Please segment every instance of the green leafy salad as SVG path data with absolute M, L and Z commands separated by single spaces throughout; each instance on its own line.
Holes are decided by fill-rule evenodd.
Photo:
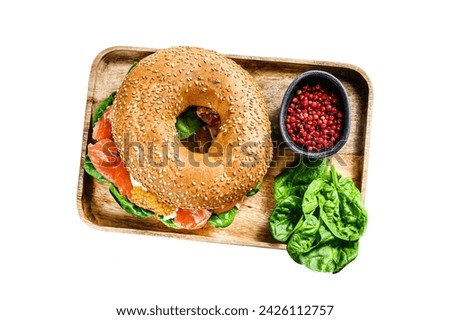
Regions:
M 329 160 L 325 158 L 313 162 L 305 160 L 293 168 L 286 169 L 274 179 L 274 194 L 276 206 L 271 215 L 269 221 L 270 232 L 276 240 L 287 244 L 287 252 L 294 261 L 316 271 L 337 273 L 357 257 L 359 240 L 366 230 L 368 217 L 361 198 L 361 194 L 351 179 L 342 177 L 336 171 L 334 166 L 328 167 Z

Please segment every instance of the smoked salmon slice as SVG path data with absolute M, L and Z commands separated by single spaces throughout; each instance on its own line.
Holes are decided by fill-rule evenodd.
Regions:
M 133 187 L 131 181 L 130 176 L 119 155 L 117 148 L 112 140 L 112 129 L 110 119 L 110 115 L 112 110 L 111 106 L 109 106 L 94 126 L 92 135 L 93 139 L 97 141 L 95 144 L 88 144 L 88 155 L 96 170 L 104 177 L 115 185 L 123 196 L 131 197 L 131 191 Z
M 212 214 L 210 211 L 202 209 L 193 209 L 193 210 L 178 208 L 176 213 L 176 217 L 174 218 L 174 222 L 176 225 L 185 229 L 192 230 L 201 228 L 205 225 Z
M 93 129 L 93 133 L 92 136 L 94 140 L 99 141 L 103 139 L 112 139 L 112 128 L 110 120 L 110 116 L 112 109 L 110 105 L 104 112 L 100 119 L 98 120 Z
M 130 199 L 131 195 L 132 185 L 129 173 L 125 167 L 118 153 L 118 150 L 114 143 L 111 139 L 105 138 L 94 144 L 88 144 L 88 155 L 92 163 L 97 171 L 116 186 L 121 194 L 128 197 Z

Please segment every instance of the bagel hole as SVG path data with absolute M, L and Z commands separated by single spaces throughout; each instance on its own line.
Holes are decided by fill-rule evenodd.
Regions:
M 210 147 L 214 139 L 218 132 L 220 124 L 220 116 L 216 111 L 209 107 L 191 106 L 177 117 L 176 124 L 177 130 L 179 131 L 181 144 L 190 151 L 196 153 L 208 153 Z

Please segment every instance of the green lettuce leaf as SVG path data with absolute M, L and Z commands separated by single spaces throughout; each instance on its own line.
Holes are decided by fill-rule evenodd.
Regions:
M 181 140 L 189 138 L 192 135 L 205 124 L 197 115 L 195 106 L 188 109 L 177 117 L 176 121 L 175 126 L 177 130 L 180 141 Z
M 320 220 L 316 216 L 312 215 L 304 215 L 300 220 L 295 228 L 295 231 L 289 241 L 288 246 L 288 251 L 297 251 L 303 253 L 310 251 L 314 246 L 316 240 L 320 225 Z
M 274 210 L 273 210 L 269 219 L 269 229 L 273 237 L 277 240 L 281 242 L 286 242 L 289 238 L 294 230 L 298 222 L 303 215 L 302 211 L 301 206 L 302 199 L 294 195 L 291 195 L 283 200 L 282 202 L 278 203 Z
M 175 229 L 180 229 L 180 227 L 176 224 L 175 223 L 173 218 L 169 219 L 164 219 L 164 217 L 159 215 L 158 214 L 157 219 L 161 222 L 166 226 Z
M 212 226 L 218 228 L 224 228 L 230 226 L 233 222 L 237 213 L 238 213 L 238 209 L 234 206 L 233 208 L 226 212 L 218 214 L 214 214 L 209 218 L 208 223 Z
M 332 166 L 328 179 L 318 178 L 311 183 L 305 193 L 302 204 L 302 209 L 305 214 L 313 214 L 317 208 L 320 212 L 320 217 L 334 236 L 340 239 L 350 241 L 358 240 L 363 234 L 366 228 L 367 222 L 367 213 L 363 205 L 359 190 L 356 187 L 351 179 L 347 178 L 342 179 L 337 173 L 334 166 Z
M 300 233 L 297 238 L 297 232 L 292 236 L 288 244 L 287 249 L 288 253 L 292 259 L 298 263 L 303 265 L 312 270 L 320 272 L 327 272 L 336 273 L 340 271 L 357 257 L 358 253 L 359 241 L 346 241 L 336 238 L 325 226 L 321 224 L 315 237 L 318 237 L 307 252 L 302 251 L 303 247 L 301 241 L 304 237 Z
M 101 117 L 109 105 L 110 106 L 113 102 L 114 100 L 116 95 L 116 91 L 113 91 L 106 99 L 102 101 L 96 109 L 93 115 L 92 124 L 93 128 L 97 122 Z
M 262 185 L 263 181 L 262 179 L 253 189 L 246 194 L 247 198 L 248 197 L 252 196 L 259 192 L 260 189 Z
M 134 62 L 133 62 L 128 71 L 127 74 L 131 72 L 138 64 L 138 62 L 136 61 Z
M 324 175 L 327 171 L 328 159 L 326 158 L 321 160 L 311 161 L 305 160 L 298 163 L 296 167 L 286 169 L 274 179 L 274 195 L 276 202 L 279 202 L 290 195 L 293 194 L 299 197 L 302 197 L 309 184 L 315 179 Z
M 108 180 L 101 175 L 95 168 L 90 159 L 88 155 L 86 155 L 84 163 L 84 168 L 87 173 L 91 176 L 99 181 L 104 182 L 110 183 L 109 180 Z
M 115 184 L 110 183 L 110 185 L 109 190 L 113 197 L 120 206 L 127 212 L 134 216 L 141 218 L 146 218 L 150 216 L 154 215 L 154 213 L 150 211 L 140 207 L 129 201 L 127 197 L 121 195 L 119 191 L 114 185 Z
M 336 188 L 339 201 L 337 210 L 339 214 L 325 211 L 322 218 L 333 233 L 338 237 L 342 239 L 351 241 L 359 239 L 364 233 L 367 227 L 368 215 L 366 210 L 363 204 L 360 192 L 357 188 L 352 180 L 348 178 L 340 178 L 337 174 L 334 165 L 331 169 L 331 175 L 334 177 L 333 182 Z

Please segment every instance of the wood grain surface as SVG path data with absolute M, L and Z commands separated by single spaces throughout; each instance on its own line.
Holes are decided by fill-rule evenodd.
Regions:
M 200 230 L 191 231 L 170 229 L 152 217 L 145 219 L 136 218 L 123 211 L 111 196 L 107 185 L 97 181 L 84 172 L 83 164 L 88 144 L 91 140 L 92 129 L 91 122 L 92 114 L 99 103 L 113 91 L 118 89 L 125 74 L 133 63 L 156 51 L 156 49 L 129 47 L 112 47 L 99 53 L 92 65 L 88 89 L 80 162 L 77 202 L 80 217 L 89 225 L 102 230 L 125 232 L 240 245 L 276 248 L 284 248 L 285 244 L 280 244 L 271 237 L 268 227 L 268 219 L 274 207 L 273 190 L 273 178 L 286 167 L 298 161 L 297 157 L 281 144 L 278 123 L 278 114 L 282 98 L 287 87 L 298 74 L 308 70 L 317 69 L 330 72 L 342 81 L 349 96 L 349 100 L 352 111 L 350 136 L 345 146 L 330 159 L 339 172 L 353 179 L 364 197 L 367 177 L 367 169 L 372 101 L 372 87 L 367 75 L 360 69 L 352 65 L 329 62 L 227 55 L 250 73 L 261 86 L 268 105 L 270 119 L 274 128 L 273 139 L 276 146 L 271 166 L 263 182 L 261 190 L 255 195 L 246 199 L 240 206 L 238 214 L 233 224 L 229 228 L 219 229 L 208 226 Z

